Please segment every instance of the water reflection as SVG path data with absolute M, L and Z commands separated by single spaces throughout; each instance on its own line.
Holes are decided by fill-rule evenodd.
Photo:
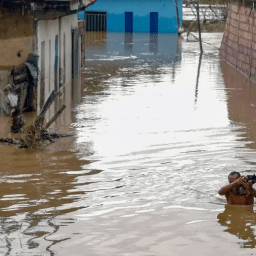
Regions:
M 238 72 L 233 68 L 225 62 L 221 62 L 221 68 L 223 76 L 227 90 L 228 101 L 227 102 L 229 118 L 232 122 L 240 124 L 242 129 L 240 130 L 244 133 L 239 137 L 239 140 L 245 141 L 247 146 L 248 147 L 255 150 L 256 148 L 256 101 L 256 89 L 255 84 L 251 83 L 250 80 Z M 251 161 L 251 164 L 256 165 L 256 161 Z
M 103 31 L 93 32 L 87 31 L 86 34 L 86 50 L 88 46 L 89 47 L 95 47 L 101 49 L 106 49 L 107 41 L 107 33 Z
M 83 74 L 85 85 L 84 91 L 86 95 L 96 94 L 103 91 L 116 79 L 115 83 L 119 83 L 123 86 L 133 86 L 138 83 L 143 83 L 144 75 L 149 75 L 156 83 L 160 81 L 160 77 L 163 71 L 160 67 L 170 66 L 172 69 L 172 78 L 174 82 L 176 74 L 175 68 L 181 59 L 181 50 L 177 35 L 173 34 L 154 34 L 132 33 L 107 33 L 106 40 L 102 44 L 105 42 L 105 47 L 98 47 L 98 38 L 96 41 L 91 33 L 87 40 L 95 40 L 95 43 L 88 42 L 86 54 L 86 65 L 85 72 Z M 108 91 L 105 91 L 105 95 L 107 95 Z
M 76 203 L 83 194 L 85 198 L 87 193 L 76 192 L 76 182 L 79 175 L 86 175 L 83 173 L 79 173 L 83 166 L 88 164 L 88 161 L 77 159 L 76 154 L 68 151 L 48 152 L 49 153 L 23 151 L 18 153 L 18 149 L 5 148 L 6 153 L 1 152 L 4 148 L 0 147 L 1 155 L 5 159 L 1 162 L 0 183 L 1 181 L 0 198 L 1 209 L 0 216 L 1 227 L 0 240 L 0 251 L 4 255 L 29 255 L 28 249 L 35 253 L 46 252 L 51 244 L 60 241 L 47 241 L 47 236 L 58 231 L 60 225 L 55 223 L 55 217 L 63 215 L 88 206 Z M 58 146 L 70 144 L 67 140 L 61 142 Z M 84 182 L 77 186 L 82 186 L 90 183 Z M 91 170 L 87 175 L 94 174 Z
M 128 32 L 123 35 L 125 35 L 124 42 L 124 49 L 126 54 L 131 54 L 133 50 L 133 33 L 128 33 Z
M 149 36 L 150 37 L 149 42 L 149 52 L 154 53 L 154 54 L 158 53 L 158 34 L 150 33 Z
M 218 214 L 217 219 L 218 217 L 218 223 L 227 228 L 224 231 L 236 236 L 240 239 L 244 241 L 241 242 L 237 242 L 244 248 L 255 248 L 256 244 L 256 235 L 255 231 L 256 223 L 256 214 L 253 210 L 253 206 L 236 206 L 226 205 L 223 213 Z
M 202 54 L 203 56 L 202 52 L 199 57 L 198 67 L 197 74 L 196 82 L 195 93 L 195 108 L 196 106 L 198 95 L 198 89 L 199 79 L 201 66 L 202 58 Z
M 157 60 L 158 65 L 168 64 L 175 65 L 175 61 L 176 62 L 181 60 L 181 50 L 178 43 L 179 39 L 176 34 L 154 34 L 132 33 L 122 33 L 114 32 L 110 33 L 100 32 L 92 33 L 94 32 L 87 32 L 86 43 L 87 47 L 86 56 L 86 61 L 118 61 L 119 65 L 121 60 L 123 65 L 130 64 L 140 59 L 140 61 L 150 61 Z M 160 56 L 153 56 L 157 54 Z
M 83 208 L 88 206 L 75 203 L 79 200 L 79 195 L 86 198 L 86 193 L 81 191 L 76 191 L 77 186 L 85 186 L 91 183 L 86 181 L 76 184 L 79 176 L 89 176 L 99 173 L 100 171 L 91 169 L 85 173 L 80 171 L 92 161 L 84 160 L 75 152 L 72 152 L 75 136 L 58 139 L 55 143 L 47 145 L 43 150 L 20 149 L 6 144 L 0 143 L 0 203 L 1 207 L 0 214 L 0 254 L 3 255 L 42 255 L 42 253 L 48 255 L 54 255 L 48 246 L 63 240 L 59 239 L 53 241 L 46 238 L 51 234 L 57 232 L 62 224 L 56 224 L 55 217 Z M 71 81 L 67 85 L 61 88 L 59 95 L 45 116 L 48 121 L 64 103 L 66 108 L 62 115 L 53 123 L 49 130 L 52 132 L 57 132 L 67 134 L 75 132 L 71 126 L 74 119 L 74 105 L 81 101 L 81 86 L 79 79 Z M 0 115 L 0 131 L 1 137 L 19 137 L 19 134 L 10 134 L 10 117 L 5 115 Z M 27 125 L 34 121 L 37 113 L 33 112 L 24 113 Z

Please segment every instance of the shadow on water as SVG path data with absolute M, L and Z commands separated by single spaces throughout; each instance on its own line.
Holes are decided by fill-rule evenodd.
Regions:
M 218 219 L 218 223 L 225 227 L 224 231 L 229 233 L 238 237 L 243 242 L 239 242 L 242 248 L 251 248 L 251 249 L 256 247 L 256 235 L 255 231 L 256 221 L 256 214 L 253 210 L 253 206 L 240 206 L 226 205 L 223 213 L 218 214 L 217 219 Z

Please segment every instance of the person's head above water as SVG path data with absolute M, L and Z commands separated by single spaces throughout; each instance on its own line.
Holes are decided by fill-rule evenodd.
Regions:
M 240 172 L 234 171 L 228 175 L 228 178 L 229 184 L 226 185 L 220 188 L 219 192 L 218 190 L 219 195 L 225 195 L 227 202 L 227 204 L 232 205 L 253 205 L 254 203 L 254 197 L 256 197 L 256 190 L 252 188 L 253 183 L 249 181 L 248 183 L 247 181 L 248 177 L 246 176 L 241 176 Z
M 241 174 L 240 173 L 236 171 L 232 171 L 228 176 L 229 183 L 232 183 L 233 182 L 240 177 L 241 177 Z

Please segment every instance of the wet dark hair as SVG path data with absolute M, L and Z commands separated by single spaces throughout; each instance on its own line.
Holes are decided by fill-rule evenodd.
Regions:
M 229 179 L 230 176 L 237 175 L 239 176 L 237 177 L 241 177 L 241 174 L 240 173 L 236 171 L 232 171 L 228 176 Z

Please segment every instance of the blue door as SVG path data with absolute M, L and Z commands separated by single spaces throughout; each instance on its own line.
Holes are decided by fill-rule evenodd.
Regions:
M 158 33 L 158 12 L 150 12 L 150 33 Z
M 133 32 L 133 12 L 125 12 L 125 32 Z
M 58 55 L 58 35 L 56 35 L 55 38 L 55 56 L 54 71 L 54 86 L 55 90 L 57 90 L 58 76 L 58 58 L 59 60 Z

